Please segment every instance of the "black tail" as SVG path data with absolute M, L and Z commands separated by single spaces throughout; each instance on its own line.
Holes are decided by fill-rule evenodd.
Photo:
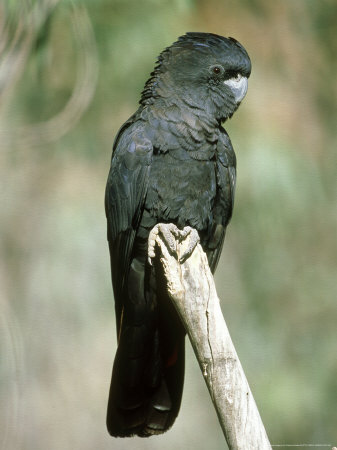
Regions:
M 179 411 L 182 395 L 184 376 L 184 336 L 180 336 L 171 354 L 164 359 L 161 354 L 159 333 L 155 331 L 151 352 L 145 352 L 143 356 L 133 358 L 129 351 L 124 346 L 124 339 L 121 337 L 114 363 L 107 412 L 107 426 L 109 433 L 113 436 L 125 437 L 135 435 L 144 437 L 163 433 L 172 426 Z M 142 340 L 141 333 L 136 329 L 129 329 L 125 340 Z
M 128 279 L 128 293 L 125 298 L 123 310 L 121 315 L 119 343 L 113 367 L 107 414 L 107 426 L 109 433 L 113 436 L 125 437 L 135 435 L 144 437 L 163 433 L 172 426 L 179 412 L 183 388 L 185 355 L 185 333 L 180 320 L 166 292 L 166 283 L 161 267 L 156 264 L 155 277 L 152 269 L 147 273 L 145 283 L 147 287 L 144 292 L 144 281 L 139 281 L 145 275 L 137 267 L 145 267 L 141 264 L 134 263 L 131 267 Z

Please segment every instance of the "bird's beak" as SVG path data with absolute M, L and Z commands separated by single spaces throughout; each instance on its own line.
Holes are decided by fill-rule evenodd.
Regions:
M 245 96 L 247 92 L 248 86 L 248 81 L 247 77 L 241 77 L 238 81 L 234 78 L 224 81 L 224 85 L 225 84 L 231 89 L 233 93 L 237 104 L 241 102 Z

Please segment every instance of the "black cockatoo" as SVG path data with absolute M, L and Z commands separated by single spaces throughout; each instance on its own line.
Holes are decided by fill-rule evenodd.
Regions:
M 118 337 L 118 346 L 113 368 L 107 415 L 107 428 L 112 436 L 149 436 L 162 433 L 172 426 L 180 407 L 184 376 L 184 348 L 185 332 L 175 311 L 167 297 L 164 280 L 148 259 L 148 239 L 150 230 L 158 223 L 172 223 L 175 230 L 197 229 L 201 244 L 208 257 L 211 270 L 215 271 L 222 247 L 227 225 L 232 215 L 236 175 L 236 157 L 229 137 L 221 124 L 235 112 L 246 94 L 251 67 L 250 59 L 244 47 L 237 40 L 208 33 L 190 32 L 180 38 L 160 54 L 155 67 L 143 90 L 138 110 L 120 129 L 115 139 L 110 169 L 106 189 L 105 204 Z

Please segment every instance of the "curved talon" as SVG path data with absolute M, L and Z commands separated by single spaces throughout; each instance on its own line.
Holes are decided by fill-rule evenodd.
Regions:
M 188 225 L 182 230 L 172 223 L 166 224 L 159 223 L 150 232 L 148 240 L 148 261 L 151 266 L 152 264 L 152 260 L 155 256 L 155 247 L 158 234 L 163 239 L 171 255 L 177 258 L 182 264 L 192 254 L 196 246 L 200 241 L 200 239 L 197 231 Z M 183 251 L 181 256 L 178 259 L 178 250 L 177 245 L 182 243 L 188 236 L 188 243 L 187 248 Z
M 189 235 L 193 230 L 194 229 L 189 226 L 185 226 L 183 230 L 180 230 L 180 235 L 181 237 L 185 237 Z
M 152 258 L 156 257 L 155 256 L 155 251 L 156 239 L 159 232 L 158 227 L 158 225 L 156 225 L 151 231 L 148 238 L 148 262 L 152 267 Z
M 187 259 L 193 252 L 195 248 L 200 241 L 200 238 L 198 232 L 194 229 L 188 226 L 187 226 L 182 230 L 181 235 L 183 237 L 189 236 L 189 240 L 187 248 L 186 248 L 182 254 L 179 259 L 179 262 L 184 263 Z
M 171 223 L 167 224 L 159 223 L 152 229 L 149 235 L 148 242 L 148 261 L 151 266 L 152 264 L 152 259 L 155 255 L 155 250 L 156 240 L 159 234 L 165 243 L 169 251 L 173 256 L 177 257 L 177 243 L 176 238 L 180 236 L 181 231 L 179 230 L 177 226 Z

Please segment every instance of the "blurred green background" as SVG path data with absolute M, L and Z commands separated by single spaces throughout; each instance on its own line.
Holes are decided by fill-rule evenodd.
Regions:
M 43 0 L 6 0 L 0 6 L 0 178 L 1 182 L 0 237 L 0 448 L 5 450 L 174 449 L 214 450 L 227 448 L 209 397 L 190 346 L 187 351 L 187 368 L 182 408 L 175 426 L 166 434 L 148 439 L 111 439 L 104 426 L 112 362 L 116 346 L 115 326 L 103 200 L 113 138 L 120 125 L 135 111 L 142 88 L 160 51 L 186 31 L 205 31 L 235 37 L 246 47 L 254 64 L 247 97 L 233 119 L 225 125 L 237 153 L 238 167 L 236 205 L 216 277 L 221 306 L 272 444 L 337 444 L 336 183 L 336 16 L 336 0 L 94 0 L 73 1 Z

